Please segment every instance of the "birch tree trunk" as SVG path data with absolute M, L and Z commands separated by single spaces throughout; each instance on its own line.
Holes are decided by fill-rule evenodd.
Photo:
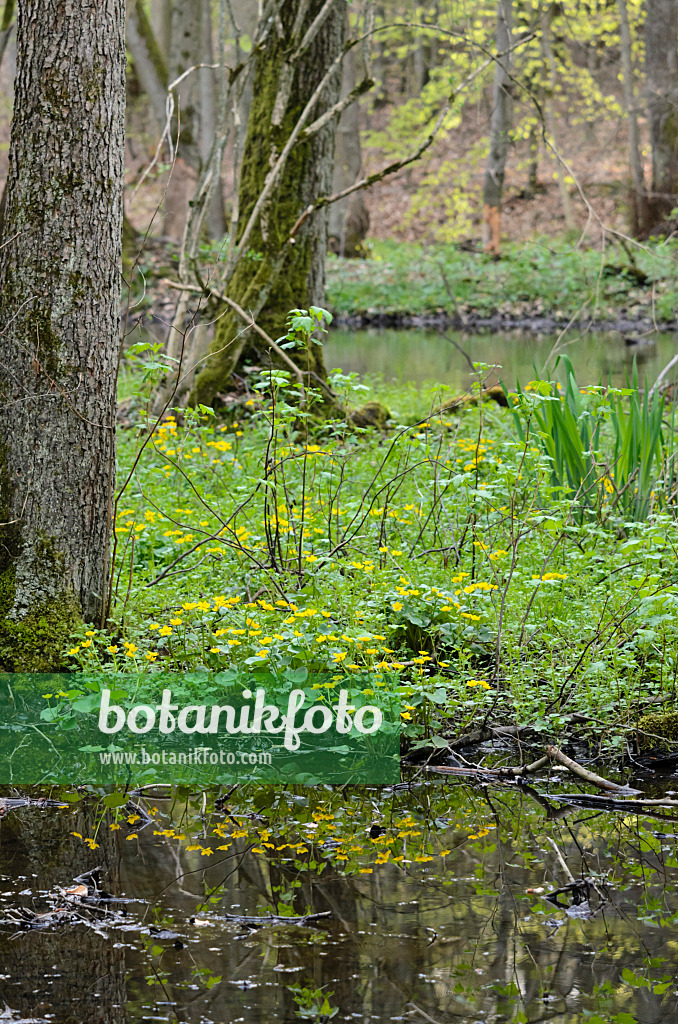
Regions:
M 318 197 L 330 193 L 333 173 L 335 124 L 331 121 L 305 139 L 303 132 L 292 147 L 247 240 L 247 253 L 238 261 L 228 286 L 228 296 L 256 318 L 261 327 L 274 339 L 281 335 L 287 312 L 296 307 L 322 303 L 324 295 L 325 257 L 327 246 L 327 214 L 325 209 L 307 220 L 296 236 L 294 246 L 287 243 L 299 215 Z M 345 32 L 346 0 L 334 0 L 327 6 L 323 0 L 311 0 L 305 6 L 305 18 L 298 17 L 302 4 L 283 2 L 255 59 L 251 108 L 240 178 L 236 243 L 240 241 L 272 169 L 289 140 L 301 114 L 333 62 L 341 55 Z M 218 393 L 229 389 L 231 376 L 252 336 L 242 331 L 243 321 L 233 313 L 221 310 L 206 366 L 197 376 L 190 401 L 210 405 Z M 341 71 L 339 62 L 308 118 L 307 125 L 331 108 L 339 97 Z M 313 345 L 303 351 L 295 350 L 292 356 L 302 371 L 325 378 L 321 346 Z M 322 23 L 298 60 L 289 61 L 307 29 L 322 12 Z
M 107 608 L 115 444 L 115 394 L 120 304 L 125 82 L 125 0 L 91 0 L 88 5 L 61 4 L 50 0 L 22 0 L 18 7 L 16 88 L 10 147 L 6 215 L 0 249 L 0 666 L 6 670 L 48 671 L 59 666 L 66 636 L 79 620 L 102 622 Z
M 645 49 L 648 118 L 652 148 L 652 182 L 650 200 L 650 224 L 656 224 L 668 215 L 678 202 L 678 4 L 673 0 L 646 0 Z
M 493 104 L 490 131 L 490 146 L 485 173 L 483 193 L 483 248 L 497 256 L 500 252 L 501 212 L 505 168 L 509 145 L 509 134 L 512 123 L 512 102 L 510 73 L 510 50 L 512 38 L 512 0 L 499 0 L 497 10 L 496 50 L 499 55 L 495 70 L 493 93 Z

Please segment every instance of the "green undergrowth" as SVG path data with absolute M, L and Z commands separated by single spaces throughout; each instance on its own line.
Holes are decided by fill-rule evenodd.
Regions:
M 172 415 L 150 429 L 141 411 L 136 425 L 119 432 L 119 480 L 130 479 L 117 505 L 113 622 L 108 632 L 83 628 L 67 650 L 71 668 L 143 671 L 265 666 L 280 672 L 334 673 L 317 688 L 339 689 L 349 676 L 370 670 L 376 687 L 398 675 L 406 743 L 416 746 L 435 736 L 436 744 L 486 724 L 531 724 L 537 738 L 558 740 L 568 728 L 605 751 L 623 750 L 642 712 L 674 706 L 678 671 L 678 586 L 676 520 L 669 463 L 674 449 L 666 426 L 640 516 L 620 500 L 614 473 L 615 441 L 609 418 L 603 417 L 584 502 L 553 478 L 553 460 L 525 401 L 512 411 L 482 404 L 457 414 L 436 412 L 423 424 L 413 425 L 412 409 L 441 409 L 432 386 L 388 395 L 393 417 L 386 433 L 331 425 L 303 441 L 296 404 L 287 403 L 285 375 L 279 374 L 273 397 L 264 381 L 222 419 L 209 410 Z M 346 391 L 364 386 L 344 377 Z M 604 398 L 592 392 L 597 416 Z M 528 417 L 518 431 L 513 416 Z M 364 397 L 383 398 L 373 387 Z
M 455 246 L 387 241 L 375 242 L 369 247 L 370 259 L 350 260 L 329 256 L 327 276 L 327 303 L 335 314 L 388 313 L 508 314 L 517 317 L 540 316 L 602 320 L 619 317 L 648 318 L 661 322 L 675 321 L 678 304 L 677 251 L 675 242 L 652 241 L 629 249 L 609 243 L 604 251 L 579 247 L 569 238 L 538 238 L 523 244 L 507 244 L 499 261 L 481 252 L 464 250 Z

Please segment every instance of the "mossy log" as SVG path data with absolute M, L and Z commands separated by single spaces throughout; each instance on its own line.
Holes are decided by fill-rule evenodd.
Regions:
M 651 749 L 668 751 L 678 749 L 678 711 L 670 712 L 651 712 L 641 717 L 638 722 L 638 745 L 641 752 Z

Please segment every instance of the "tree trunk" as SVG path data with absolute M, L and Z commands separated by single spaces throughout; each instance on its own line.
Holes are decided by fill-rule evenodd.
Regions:
M 168 183 L 164 201 L 165 211 L 163 228 L 165 235 L 177 241 L 182 239 L 188 213 L 188 204 L 194 193 L 200 167 L 200 70 L 189 73 L 175 90 L 175 122 L 178 127 L 177 157 Z M 170 13 L 170 49 L 168 61 L 169 83 L 173 82 L 190 68 L 202 63 L 202 35 L 201 26 L 202 0 L 171 0 Z
M 629 159 L 632 188 L 630 209 L 631 233 L 637 235 L 649 227 L 646 189 L 642 163 L 636 99 L 635 78 L 633 66 L 631 33 L 626 0 L 617 0 L 620 22 L 621 61 L 622 65 L 624 103 L 626 108 L 628 131 Z
M 164 61 L 167 62 L 170 46 L 170 20 L 168 16 L 168 0 L 150 0 L 150 22 L 154 37 Z
M 510 50 L 512 39 L 512 0 L 499 0 L 497 10 L 496 48 L 499 55 L 495 70 L 493 93 L 493 105 L 490 130 L 490 146 L 485 173 L 483 195 L 483 248 L 498 257 L 500 250 L 501 222 L 501 210 L 506 161 L 509 145 L 509 134 L 512 123 L 512 104 L 510 70 Z
M 650 200 L 650 224 L 655 225 L 668 215 L 678 201 L 678 6 L 674 0 L 646 0 L 645 49 L 648 118 L 652 150 L 652 182 Z
M 166 120 L 166 102 L 168 78 L 167 66 L 146 14 L 142 0 L 130 0 L 127 6 L 127 42 L 141 87 L 147 95 L 157 130 L 161 132 Z
M 246 252 L 237 263 L 228 286 L 228 296 L 253 315 L 264 330 L 274 339 L 280 337 L 288 310 L 323 302 L 325 255 L 327 247 L 327 218 L 325 210 L 306 220 L 292 246 L 287 243 L 298 217 L 316 198 L 331 191 L 334 150 L 334 124 L 330 122 L 306 138 L 301 135 L 291 150 L 246 243 Z M 333 0 L 319 30 L 298 60 L 288 63 L 304 32 L 324 7 L 323 0 L 310 0 L 303 25 L 296 25 L 299 4 L 282 3 L 278 19 L 255 57 L 253 93 L 240 181 L 236 239 L 239 243 L 268 177 L 312 95 L 341 50 L 345 31 L 346 0 Z M 212 405 L 217 394 L 230 388 L 231 376 L 252 336 L 242 333 L 243 321 L 233 314 L 222 310 L 205 368 L 198 374 L 190 401 Z M 296 349 L 290 354 L 301 370 L 325 379 L 321 347 L 314 344 L 303 350 Z M 342 77 L 338 65 L 308 119 L 307 125 L 337 102 Z
M 119 338 L 125 83 L 124 0 L 92 0 L 88 6 L 49 4 L 42 0 L 21 0 L 17 25 L 17 76 L 10 148 L 6 214 L 0 258 L 0 663 L 4 669 L 51 670 L 59 665 L 66 636 L 79 619 L 102 622 L 107 606 L 115 448 L 115 386 Z
M 364 256 L 364 250 L 361 244 L 366 237 L 369 226 L 369 215 L 362 191 L 353 194 L 333 204 L 330 208 L 328 229 L 330 250 L 341 256 Z M 352 103 L 341 115 L 336 131 L 334 168 L 332 186 L 332 192 L 337 193 L 354 184 L 362 174 L 362 158 L 360 136 L 360 112 L 357 103 Z M 353 50 L 346 55 L 343 64 L 341 95 L 349 94 L 356 87 L 356 73 Z
M 5 0 L 2 19 L 0 23 L 0 66 L 1 66 L 4 55 L 14 24 L 14 18 L 15 0 Z
M 200 100 L 200 111 L 199 115 L 200 131 L 199 147 L 200 155 L 200 167 L 204 168 L 209 159 L 213 141 L 217 127 L 217 105 L 215 84 L 220 76 L 226 77 L 226 70 L 222 68 L 214 69 L 205 66 L 199 72 Z M 209 236 L 214 239 L 221 239 L 226 234 L 226 223 L 224 205 L 224 192 L 221 172 L 219 168 L 219 180 L 210 201 L 206 219 Z M 213 45 L 212 28 L 211 0 L 201 0 L 201 62 L 207 65 L 216 63 Z
M 554 109 L 554 99 L 557 83 L 557 66 L 551 43 L 551 28 L 553 19 L 559 10 L 558 5 L 546 0 L 540 7 L 541 45 L 544 62 L 547 66 L 550 86 L 550 95 L 544 95 L 544 104 L 546 125 L 556 164 L 556 177 L 562 205 L 565 224 L 568 231 L 574 230 L 575 226 L 568 187 L 559 155 L 560 151 L 556 133 Z

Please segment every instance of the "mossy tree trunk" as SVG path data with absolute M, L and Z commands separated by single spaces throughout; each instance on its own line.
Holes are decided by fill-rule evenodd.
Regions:
M 675 0 L 646 0 L 645 43 L 646 82 L 648 119 L 652 149 L 652 183 L 649 203 L 651 224 L 656 224 L 666 217 L 678 203 L 678 6 Z
M 77 620 L 101 622 L 107 605 L 115 447 L 115 388 L 119 337 L 125 89 L 124 0 L 93 0 L 87 5 L 66 5 L 46 0 L 22 0 L 18 7 L 16 89 L 10 148 L 6 214 L 0 248 L 0 664 L 4 669 L 49 670 L 59 665 L 64 642 Z
M 238 261 L 228 284 L 227 295 L 253 316 L 272 339 L 282 335 L 288 310 L 322 303 L 324 296 L 325 256 L 327 245 L 327 211 L 318 212 L 303 224 L 292 246 L 287 242 L 300 215 L 317 197 L 331 193 L 333 171 L 335 122 L 331 119 L 324 127 L 306 136 L 300 133 L 250 235 L 246 254 Z M 269 175 L 321 80 L 342 50 L 345 32 L 346 0 L 335 0 L 326 13 L 321 28 L 297 60 L 290 61 L 305 32 L 324 7 L 324 0 L 310 0 L 303 23 L 297 24 L 299 3 L 284 3 L 255 60 L 251 107 L 241 169 L 236 237 L 239 242 Z M 213 405 L 215 396 L 230 389 L 232 376 L 247 346 L 255 343 L 253 332 L 242 333 L 243 323 L 234 313 L 221 310 L 208 361 L 196 379 L 190 402 Z M 326 378 L 321 346 L 312 344 L 306 350 L 297 349 L 289 353 L 302 371 Z M 339 64 L 323 89 L 307 124 L 321 116 L 338 101 L 342 72 Z

